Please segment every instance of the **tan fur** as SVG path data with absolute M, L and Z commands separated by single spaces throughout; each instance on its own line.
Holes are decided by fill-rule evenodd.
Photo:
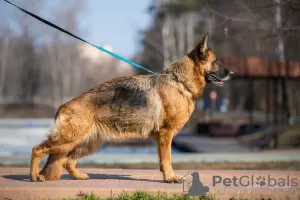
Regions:
M 205 86 L 205 72 L 211 69 L 213 60 L 217 57 L 210 49 L 204 57 L 203 51 L 207 49 L 207 34 L 196 48 L 187 55 L 171 65 L 165 70 L 165 74 L 122 77 L 105 82 L 70 101 L 60 107 L 55 120 L 55 126 L 44 143 L 33 147 L 30 173 L 32 181 L 56 180 L 60 178 L 63 166 L 74 177 L 78 179 L 87 179 L 89 175 L 79 172 L 75 167 L 78 159 L 91 154 L 98 150 L 103 142 L 108 141 L 123 141 L 133 139 L 153 138 L 157 141 L 160 166 L 165 182 L 178 182 L 179 178 L 174 173 L 171 164 L 171 147 L 172 139 L 187 122 L 195 107 L 195 100 L 201 96 Z M 39 160 L 49 153 L 48 160 L 42 171 L 38 172 Z

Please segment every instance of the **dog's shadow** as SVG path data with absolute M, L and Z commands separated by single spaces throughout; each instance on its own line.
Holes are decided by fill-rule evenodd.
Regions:
M 143 181 L 150 182 L 164 183 L 165 182 L 161 180 L 157 180 L 145 179 L 134 178 L 129 175 L 125 175 L 109 174 L 89 174 L 88 172 L 88 174 L 90 178 L 89 180 L 92 179 L 96 179 L 103 180 L 108 179 L 127 180 Z M 2 176 L 3 178 L 18 181 L 31 182 L 30 180 L 30 176 L 28 175 L 24 175 L 15 174 L 11 175 L 4 175 Z M 77 180 L 67 174 L 63 174 L 60 179 L 61 180 Z M 78 181 L 80 181 L 79 179 Z

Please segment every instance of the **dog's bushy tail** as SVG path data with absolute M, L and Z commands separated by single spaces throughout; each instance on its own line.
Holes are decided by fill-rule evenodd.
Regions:
M 63 156 L 59 155 L 50 154 L 48 157 L 47 161 L 40 173 L 40 174 L 44 176 L 45 180 L 49 180 L 51 181 L 60 179 L 62 173 L 62 169 L 64 164 L 65 163 L 67 158 Z

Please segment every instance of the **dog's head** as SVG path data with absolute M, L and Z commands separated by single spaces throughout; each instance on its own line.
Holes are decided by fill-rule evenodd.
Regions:
M 208 41 L 209 37 L 207 32 L 201 41 L 196 47 L 196 51 L 198 59 L 196 59 L 196 64 L 204 70 L 205 75 L 205 79 L 207 83 L 213 83 L 218 86 L 223 86 L 224 82 L 225 81 L 230 80 L 232 76 L 234 73 L 228 68 L 221 63 L 218 59 L 215 53 L 209 48 L 208 47 Z

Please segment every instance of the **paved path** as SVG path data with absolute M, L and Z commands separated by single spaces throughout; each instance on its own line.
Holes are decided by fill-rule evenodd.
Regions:
M 183 190 L 183 184 L 169 184 L 162 182 L 159 170 L 133 170 L 111 169 L 81 169 L 81 171 L 89 173 L 91 178 L 90 180 L 73 180 L 69 175 L 64 174 L 61 180 L 38 183 L 29 182 L 28 168 L 0 168 L 0 199 L 26 200 L 35 199 L 58 199 L 70 197 L 74 197 L 81 192 L 86 193 L 93 192 L 102 197 L 107 197 L 112 195 L 116 195 L 123 191 L 131 192 L 141 190 L 151 192 L 162 192 L 182 194 L 186 194 Z M 291 199 L 298 199 L 300 196 L 300 172 L 274 171 L 221 171 L 204 170 L 198 171 L 200 175 L 200 180 L 203 185 L 209 187 L 211 194 L 221 199 L 228 199 L 232 197 L 241 197 L 251 199 L 266 197 L 270 197 L 273 199 L 286 199 L 287 196 Z M 256 182 L 258 176 L 265 177 L 267 184 L 274 185 L 276 180 L 276 186 L 258 186 Z M 224 184 L 232 184 L 227 187 L 220 183 L 213 186 L 213 176 L 220 176 L 215 180 L 226 179 Z M 243 186 L 237 181 L 238 186 L 234 186 L 233 180 L 230 180 L 235 176 L 238 180 L 242 180 L 242 184 L 250 186 Z M 190 171 L 185 170 L 175 171 L 179 175 L 184 175 Z M 190 174 L 186 176 L 185 187 L 192 177 Z M 291 186 L 292 179 L 297 186 Z

